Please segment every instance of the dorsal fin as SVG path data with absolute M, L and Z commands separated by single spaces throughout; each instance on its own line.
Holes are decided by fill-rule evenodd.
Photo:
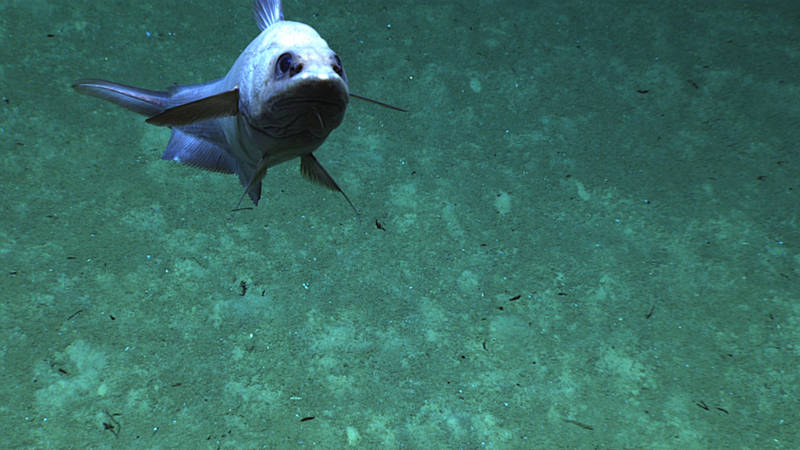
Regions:
M 281 0 L 254 0 L 253 7 L 254 16 L 259 29 L 263 31 L 274 23 L 284 19 L 282 11 Z

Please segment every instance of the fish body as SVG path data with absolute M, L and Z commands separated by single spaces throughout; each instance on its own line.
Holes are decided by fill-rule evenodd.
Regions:
M 148 117 L 147 123 L 171 127 L 172 133 L 162 158 L 213 171 L 237 174 L 248 195 L 256 206 L 261 197 L 261 184 L 268 168 L 295 158 L 301 158 L 301 173 L 310 180 L 341 193 L 352 207 L 351 202 L 333 179 L 312 154 L 342 121 L 351 95 L 341 60 L 316 31 L 306 24 L 284 20 L 280 0 L 255 0 L 253 6 L 255 18 L 261 32 L 243 51 L 223 78 L 204 84 L 174 86 L 165 91 L 153 91 L 97 79 L 81 79 L 72 86 L 80 93 L 104 99 Z

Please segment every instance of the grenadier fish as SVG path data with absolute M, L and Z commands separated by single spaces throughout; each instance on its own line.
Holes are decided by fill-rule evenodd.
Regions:
M 166 92 L 142 89 L 102 80 L 90 79 L 79 80 L 73 86 L 78 92 L 106 100 L 148 117 L 147 123 L 171 127 L 172 133 L 162 158 L 213 171 L 237 174 L 245 190 L 240 199 L 247 193 L 256 206 L 261 196 L 262 181 L 268 168 L 297 157 L 301 159 L 300 172 L 310 180 L 341 193 L 355 211 L 352 202 L 312 154 L 342 121 L 350 96 L 397 110 L 405 110 L 349 92 L 347 79 L 341 60 L 316 31 L 306 24 L 284 20 L 280 0 L 255 0 L 253 6 L 255 18 L 261 32 L 240 55 L 224 78 L 204 84 L 173 86 Z

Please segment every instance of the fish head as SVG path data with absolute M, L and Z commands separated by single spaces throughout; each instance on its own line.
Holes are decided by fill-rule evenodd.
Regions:
M 311 146 L 318 145 L 342 122 L 349 98 L 349 94 L 346 75 L 339 57 L 313 28 L 302 23 L 287 21 L 280 21 L 271 25 L 259 35 L 247 49 L 249 59 L 246 72 L 240 79 L 240 107 L 250 125 L 274 139 L 308 140 Z

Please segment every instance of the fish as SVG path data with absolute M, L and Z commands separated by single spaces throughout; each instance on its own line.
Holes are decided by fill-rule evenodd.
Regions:
M 171 136 L 160 158 L 211 171 L 236 174 L 244 188 L 238 204 L 247 194 L 256 207 L 261 197 L 263 180 L 268 168 L 296 158 L 300 158 L 300 172 L 306 179 L 342 194 L 347 203 L 358 213 L 353 203 L 313 154 L 342 122 L 350 97 L 398 111 L 408 112 L 402 108 L 350 92 L 342 61 L 315 29 L 307 24 L 285 20 L 280 0 L 254 0 L 253 13 L 260 32 L 241 53 L 223 78 L 202 84 L 172 86 L 165 91 L 150 90 L 99 79 L 80 79 L 71 86 L 79 93 L 105 100 L 147 117 L 146 123 L 171 128 Z

